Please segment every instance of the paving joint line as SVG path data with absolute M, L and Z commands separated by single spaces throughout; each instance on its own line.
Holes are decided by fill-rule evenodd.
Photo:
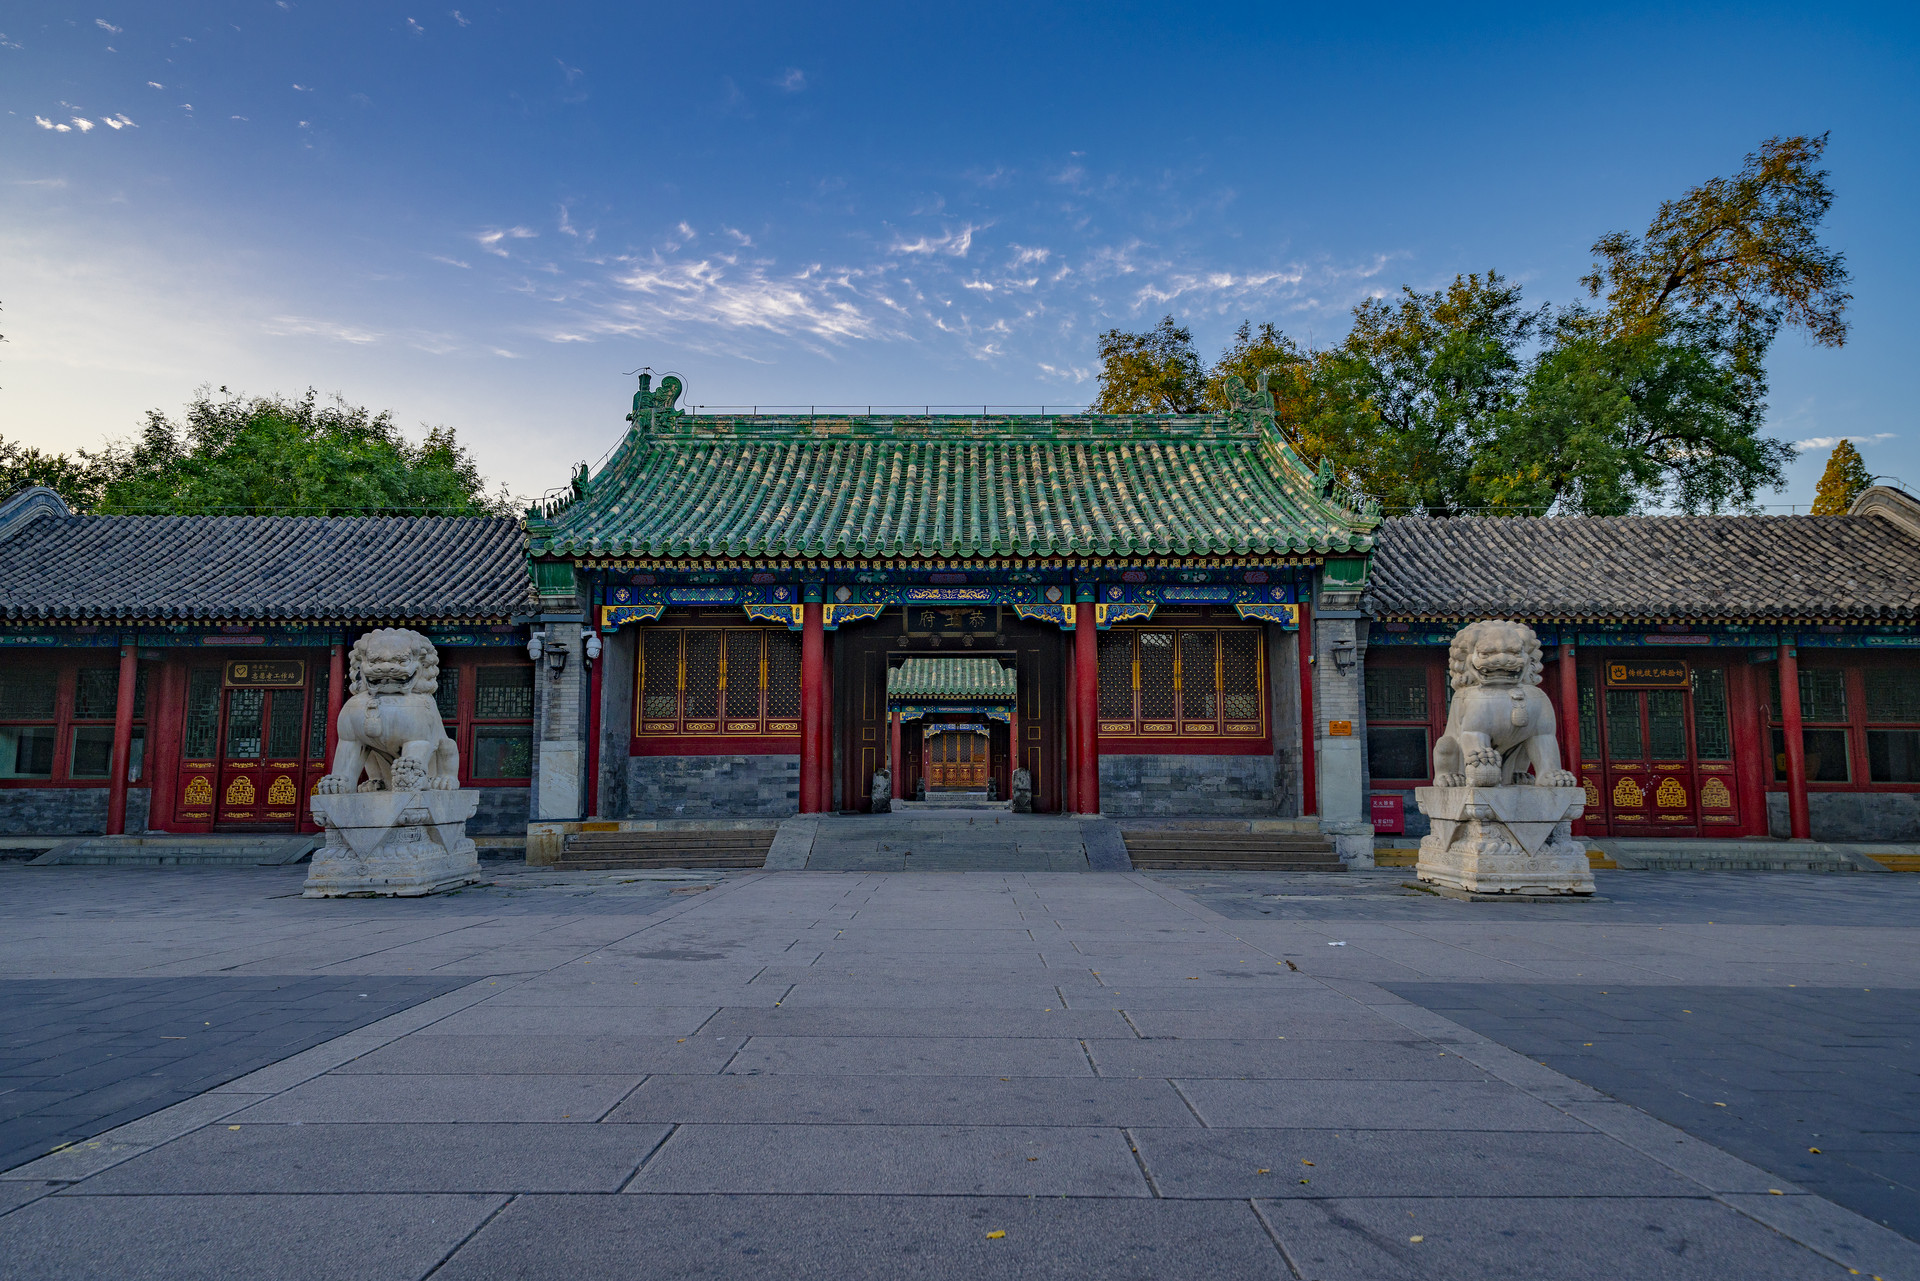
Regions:
M 1145 1183 L 1153 1199 L 1166 1199 L 1156 1183 L 1140 1152 L 1131 1127 L 1121 1127 L 1120 1132 L 1122 1138 L 1127 1144 Z
M 1214 1129 L 1201 1114 L 1197 1107 L 1181 1086 L 1178 1080 L 1171 1078 L 1166 1078 L 1170 1087 L 1194 1116 L 1203 1129 Z
M 509 1194 L 471 1230 L 445 1252 L 422 1276 L 421 1281 L 428 1281 L 462 1248 L 516 1200 L 520 1194 Z
M 680 1123 L 672 1123 L 656 1143 L 644 1153 L 630 1175 L 623 1182 L 614 1195 L 627 1194 L 632 1185 L 642 1174 L 649 1163 L 684 1126 Z
M 1248 1198 L 1247 1204 L 1291 1275 L 1298 1281 L 1308 1281 L 1306 1273 L 1287 1248 L 1281 1235 L 1261 1207 L 1256 1199 Z

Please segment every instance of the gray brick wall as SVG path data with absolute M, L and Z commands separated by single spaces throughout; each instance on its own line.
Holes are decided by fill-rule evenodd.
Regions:
M 633 757 L 629 759 L 626 813 L 607 816 L 637 819 L 727 817 L 784 817 L 798 812 L 799 757 L 795 754 L 779 755 L 721 755 Z
M 479 807 L 475 815 L 466 825 L 467 835 L 524 835 L 530 815 L 530 787 L 487 787 L 476 789 L 480 794 Z
M 1809 792 L 1809 813 L 1811 836 L 1816 841 L 1920 842 L 1920 795 L 1905 793 Z M 1782 839 L 1790 835 L 1786 792 L 1770 792 L 1767 797 L 1771 834 Z
M 104 833 L 109 789 L 104 787 L 75 788 L 27 787 L 0 790 L 0 835 L 88 835 Z M 128 788 L 127 833 L 136 834 L 146 831 L 150 792 L 146 787 Z
M 1101 812 L 1113 816 L 1269 816 L 1275 813 L 1275 760 L 1272 755 L 1103 755 L 1100 760 Z

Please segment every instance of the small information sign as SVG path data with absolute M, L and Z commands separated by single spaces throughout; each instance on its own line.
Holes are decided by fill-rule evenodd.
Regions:
M 1370 817 L 1376 834 L 1402 834 L 1404 830 L 1404 798 L 1399 795 L 1386 795 L 1376 794 L 1369 797 Z
M 1665 659 L 1609 659 L 1605 664 L 1607 685 L 1612 688 L 1633 689 L 1652 689 L 1685 688 L 1689 685 L 1689 666 L 1685 661 Z
M 247 659 L 227 662 L 225 669 L 225 686 L 230 687 L 297 688 L 305 684 L 305 662 L 298 660 L 269 660 Z
M 1330 737 L 1351 737 L 1353 733 L 1352 722 L 1348 720 L 1330 720 L 1328 731 Z

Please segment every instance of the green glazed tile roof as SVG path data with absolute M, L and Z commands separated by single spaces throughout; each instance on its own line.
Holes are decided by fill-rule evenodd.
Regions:
M 916 657 L 907 659 L 888 673 L 888 699 L 952 699 L 982 701 L 1011 701 L 1016 695 L 1016 672 L 991 658 Z
M 1269 419 L 1246 415 L 927 418 L 730 418 L 672 413 L 632 430 L 604 467 L 565 501 L 529 518 L 530 555 L 580 558 L 653 557 L 972 558 L 976 557 L 1296 555 L 1367 551 L 1379 518 L 1362 500 L 1330 493 L 1283 441 Z

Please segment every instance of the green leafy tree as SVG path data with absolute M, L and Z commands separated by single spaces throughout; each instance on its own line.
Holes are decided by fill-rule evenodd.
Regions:
M 416 444 L 394 426 L 391 415 L 353 406 L 338 397 L 323 405 L 311 389 L 301 399 L 241 396 L 222 387 L 217 396 L 202 388 L 179 423 L 154 409 L 138 438 L 110 443 L 97 453 L 52 454 L 0 441 L 0 480 L 10 493 L 28 484 L 48 484 L 78 510 L 109 514 L 514 514 L 521 504 L 502 487 L 490 496 L 474 461 L 450 427 L 434 427 Z
M 1859 452 L 1848 439 L 1843 438 L 1834 447 L 1819 482 L 1811 512 L 1815 515 L 1842 515 L 1848 512 L 1859 495 L 1872 485 L 1872 478 Z
M 1310 361 L 1309 355 L 1290 338 L 1270 323 L 1262 323 L 1256 331 L 1250 321 L 1242 321 L 1234 336 L 1205 378 L 1205 407 L 1216 412 L 1226 412 L 1234 407 L 1227 393 L 1227 379 L 1238 376 L 1247 388 L 1256 388 L 1263 373 L 1270 379 L 1286 379 L 1294 370 Z
M 1111 329 L 1100 337 L 1099 354 L 1102 366 L 1094 412 L 1114 414 L 1164 413 L 1189 414 L 1205 411 L 1208 386 L 1205 368 L 1193 342 L 1191 331 L 1168 316 L 1143 334 Z

